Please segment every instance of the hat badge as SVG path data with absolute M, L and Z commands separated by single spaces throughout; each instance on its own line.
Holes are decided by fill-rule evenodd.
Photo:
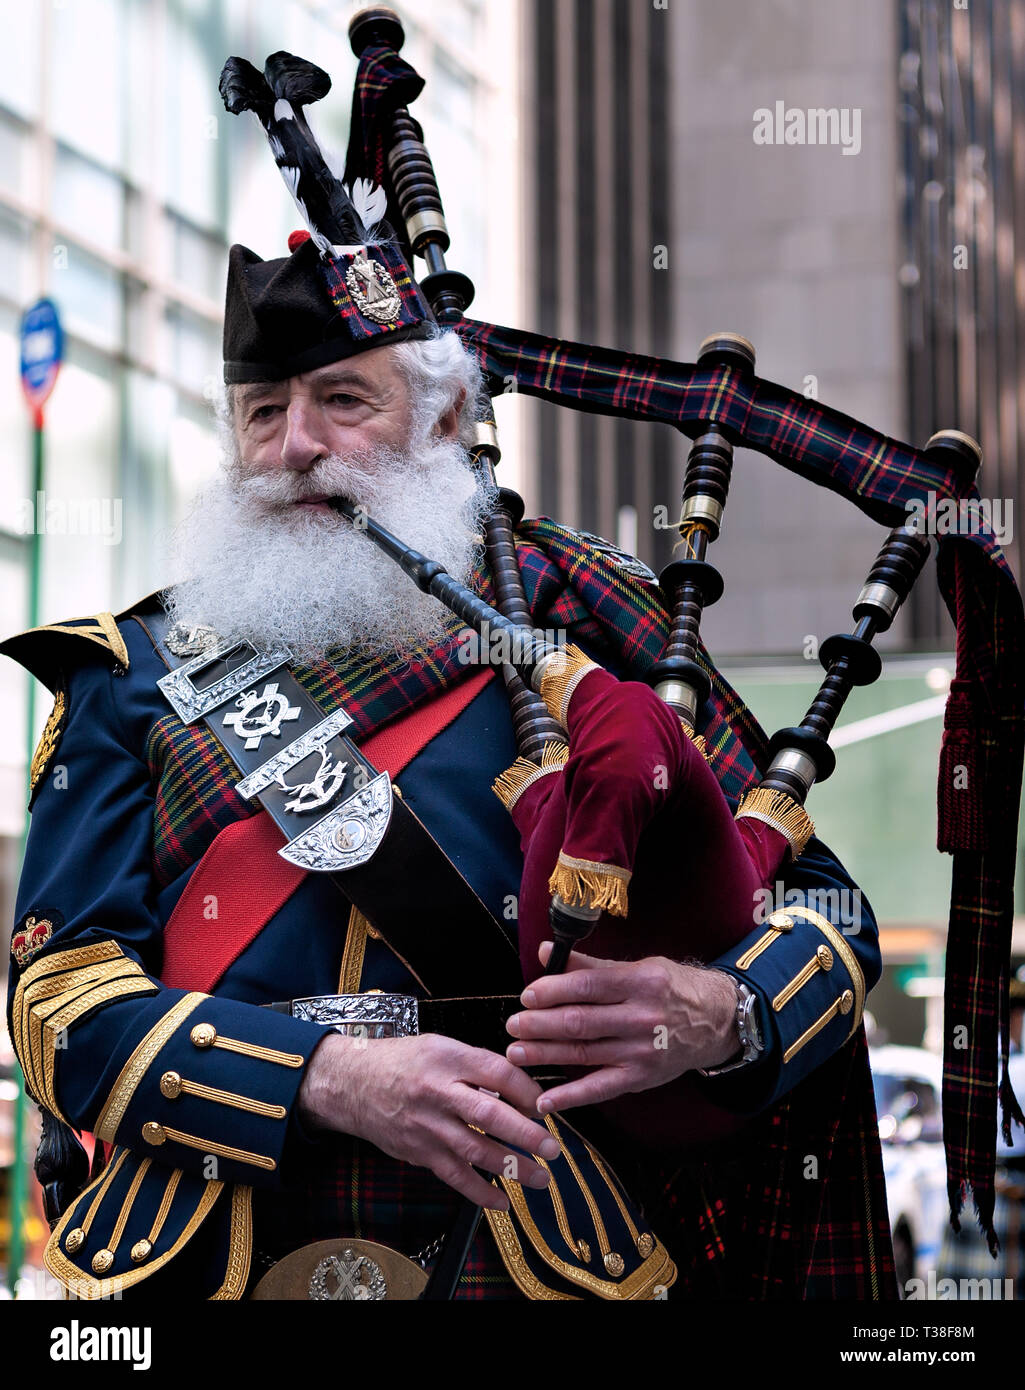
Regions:
M 366 318 L 380 324 L 392 324 L 400 318 L 402 305 L 398 288 L 386 267 L 379 262 L 368 258 L 366 248 L 361 246 L 356 250 L 345 277 L 347 286 L 358 310 Z

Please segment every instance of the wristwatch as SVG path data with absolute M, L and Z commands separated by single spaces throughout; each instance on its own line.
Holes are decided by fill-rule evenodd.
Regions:
M 698 1069 L 700 1075 L 711 1077 L 718 1076 L 747 1065 L 758 1058 L 765 1049 L 765 1041 L 760 1018 L 759 997 L 745 984 L 731 976 L 737 993 L 736 1018 L 740 1055 L 720 1065 Z

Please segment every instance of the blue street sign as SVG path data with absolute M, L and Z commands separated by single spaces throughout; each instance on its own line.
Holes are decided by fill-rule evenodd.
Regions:
M 23 313 L 20 331 L 20 365 L 23 390 L 30 407 L 38 414 L 54 387 L 63 356 L 63 333 L 56 304 L 49 298 L 41 298 Z

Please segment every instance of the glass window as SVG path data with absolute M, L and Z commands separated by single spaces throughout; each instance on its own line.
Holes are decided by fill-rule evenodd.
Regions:
M 118 273 L 73 244 L 58 243 L 53 249 L 52 294 L 58 305 L 67 329 L 100 346 L 113 349 L 119 345 L 121 336 L 122 291 Z
M 3 24 L 4 42 L 10 59 L 4 66 L 2 102 L 5 106 L 28 118 L 33 118 L 38 114 L 40 85 L 39 68 L 40 38 L 38 33 L 43 6 L 21 0 L 7 0 L 3 7 Z
M 126 38 L 121 13 L 121 0 L 78 0 L 58 6 L 51 5 L 50 34 L 52 47 L 51 100 L 52 127 L 57 137 L 108 165 L 118 165 L 122 151 L 122 124 L 126 117 L 121 105 Z
M 15 303 L 22 303 L 31 297 L 28 293 L 31 242 L 29 224 L 16 213 L 0 206 L 0 292 Z
M 221 332 L 220 325 L 201 318 L 183 308 L 170 308 L 166 320 L 169 372 L 177 382 L 193 393 L 209 398 L 220 378 L 221 362 Z
M 31 197 L 35 191 L 29 187 L 32 164 L 30 153 L 32 139 L 29 130 L 17 119 L 0 111 L 0 185 L 24 197 Z
M 32 447 L 30 418 L 19 384 L 19 348 L 15 318 L 5 312 L 0 335 L 0 378 L 4 383 L 4 389 L 0 391 L 0 438 L 3 442 L 3 466 L 0 470 L 0 530 L 16 534 L 24 534 L 32 518 L 27 511 L 31 504 L 32 469 L 31 452 Z
M 226 250 L 222 239 L 193 226 L 182 218 L 169 214 L 173 246 L 173 275 L 175 280 L 195 292 L 219 302 L 223 300 L 226 265 Z
M 43 570 L 41 592 L 41 620 L 46 622 L 110 608 L 115 549 L 122 543 L 124 532 L 123 502 L 118 487 L 117 395 L 114 381 L 83 365 L 84 357 L 73 349 L 48 406 L 43 504 L 37 508 L 36 524 L 43 534 Z
M 180 521 L 196 495 L 215 474 L 219 463 L 219 451 L 216 433 L 211 416 L 183 401 L 179 413 L 171 423 L 168 439 L 168 449 L 171 519 L 172 527 Z
M 119 570 L 115 603 L 125 605 L 173 579 L 166 566 L 163 541 L 170 524 L 168 476 L 168 447 L 176 395 L 172 386 L 145 373 L 133 370 L 126 374 L 124 462 L 121 487 L 124 505 L 124 541 L 118 552 Z
M 198 225 L 209 227 L 223 226 L 225 180 L 221 151 L 224 121 L 237 119 L 226 114 L 218 90 L 223 40 L 207 30 L 211 25 L 199 26 L 194 17 L 183 16 L 175 9 L 167 10 L 166 45 L 167 79 L 164 104 L 165 140 L 164 196 L 169 204 Z
M 53 209 L 56 220 L 69 226 L 79 228 L 88 239 L 102 246 L 118 249 L 124 246 L 125 214 L 125 192 L 122 180 L 62 145 L 57 146 L 54 170 Z

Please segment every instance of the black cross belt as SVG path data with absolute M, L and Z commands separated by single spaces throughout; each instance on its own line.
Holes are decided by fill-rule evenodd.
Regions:
M 430 994 L 480 996 L 483 990 L 505 993 L 521 986 L 518 956 L 512 941 L 420 820 L 402 800 L 388 774 L 377 771 L 345 731 L 353 721 L 341 707 L 328 716 L 287 669 L 291 656 L 286 648 L 258 650 L 244 642 L 219 644 L 178 665 L 166 645 L 166 615 L 137 617 L 170 671 L 157 684 L 185 724 L 204 723 L 243 775 L 236 789 L 243 799 L 258 799 L 287 838 L 280 855 L 300 867 L 329 875 Z

